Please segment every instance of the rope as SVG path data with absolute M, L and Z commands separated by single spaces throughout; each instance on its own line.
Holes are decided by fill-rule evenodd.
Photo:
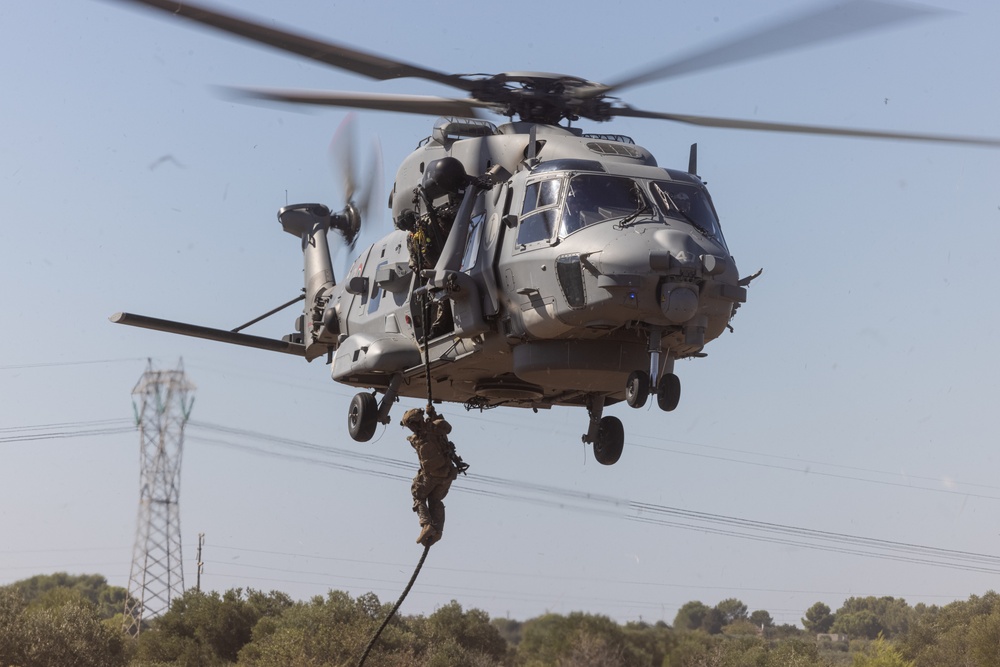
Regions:
M 432 409 L 432 387 L 430 370 L 429 345 L 430 328 L 432 324 L 429 320 L 430 318 L 430 295 L 425 283 L 424 290 L 421 294 L 422 318 L 422 343 L 424 355 L 424 363 L 426 380 L 427 396 L 427 409 Z M 418 271 L 422 271 L 425 259 L 421 245 L 415 242 Z
M 432 324 L 429 320 L 430 316 L 430 297 L 428 292 L 424 292 L 423 297 L 423 337 L 424 359 L 427 393 L 427 406 L 428 410 L 432 408 L 432 386 L 430 369 L 429 348 L 429 331 Z
M 357 665 L 359 667 L 363 666 L 370 652 L 384 629 L 400 607 L 413 585 L 418 575 L 421 570 L 428 553 L 431 545 L 426 545 L 424 550 L 412 575 L 406 587 L 392 609 L 386 617 L 368 644 Z
M 427 544 L 408 583 L 397 601 L 369 642 L 358 662 L 356 667 L 362 667 L 375 644 L 383 631 L 395 614 L 407 596 L 423 566 L 431 545 Z M 421 296 L 422 300 L 423 320 L 423 335 L 424 361 L 427 390 L 427 406 L 428 410 L 432 408 L 432 386 L 430 370 L 429 345 L 430 315 L 430 296 L 426 290 Z M 421 249 L 417 245 L 418 266 L 423 266 L 423 258 Z

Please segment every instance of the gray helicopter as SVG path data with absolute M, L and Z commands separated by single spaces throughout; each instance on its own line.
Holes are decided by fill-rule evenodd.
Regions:
M 668 120 L 709 127 L 1000 146 L 997 139 L 873 131 L 673 114 L 634 109 L 611 95 L 627 87 L 804 46 L 926 15 L 928 9 L 866 0 L 816 10 L 604 85 L 560 74 L 517 72 L 489 75 L 446 74 L 174 0 L 122 0 L 153 8 L 374 79 L 419 78 L 461 89 L 467 98 L 262 90 L 235 91 L 244 97 L 278 102 L 337 106 L 441 116 L 399 168 L 389 198 L 395 230 L 358 255 L 341 281 L 335 279 L 328 238 L 332 230 L 354 251 L 369 197 L 348 188 L 346 207 L 336 212 L 316 202 L 287 206 L 277 213 L 283 230 L 301 240 L 306 281 L 302 296 L 284 305 L 305 301 L 294 332 L 277 341 L 240 332 L 275 311 L 230 331 L 124 313 L 113 315 L 115 322 L 328 361 L 334 381 L 364 389 L 349 403 L 348 432 L 357 441 L 369 441 L 400 396 L 461 403 L 468 409 L 585 407 L 590 418 L 584 438 L 601 464 L 614 464 L 623 452 L 624 430 L 620 418 L 602 415 L 605 407 L 621 401 L 640 409 L 653 397 L 662 411 L 676 409 L 682 386 L 674 370 L 676 360 L 705 356 L 704 347 L 725 332 L 756 274 L 740 278 L 706 185 L 697 174 L 697 147 L 692 145 L 686 170 L 660 167 L 652 154 L 624 135 L 586 132 L 571 125 L 582 118 L 599 123 L 620 116 Z M 483 118 L 484 111 L 510 118 L 500 125 Z

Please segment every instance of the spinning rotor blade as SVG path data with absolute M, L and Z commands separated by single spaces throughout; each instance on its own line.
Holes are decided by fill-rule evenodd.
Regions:
M 721 128 L 838 136 L 951 143 L 996 147 L 1000 147 L 1000 139 L 981 137 L 970 137 L 947 135 L 905 133 L 783 123 L 758 121 L 644 111 L 628 107 L 612 109 L 611 113 L 616 116 L 667 120 L 702 126 Z
M 602 95 L 628 87 L 700 71 L 806 47 L 839 38 L 942 12 L 942 10 L 915 5 L 890 3 L 877 0 L 853 0 L 844 4 L 830 6 L 748 32 L 715 45 L 665 62 L 612 83 L 579 90 L 578 94 L 585 97 Z
M 331 140 L 329 147 L 332 168 L 335 174 L 340 176 L 342 180 L 342 192 L 345 203 L 353 203 L 356 181 L 355 177 L 356 163 L 354 147 L 355 127 L 355 115 L 351 112 L 340 123 Z
M 228 14 L 221 13 L 190 3 L 177 0 L 117 0 L 129 4 L 140 5 L 155 9 L 224 31 L 249 40 L 318 61 L 328 65 L 379 80 L 408 77 L 425 79 L 465 90 L 471 90 L 471 83 L 457 75 L 450 75 L 343 46 L 275 28 Z
M 364 224 L 370 224 L 369 213 L 374 210 L 377 203 L 373 198 L 380 196 L 383 164 L 380 144 L 376 139 L 373 145 L 370 158 L 367 162 L 368 166 L 359 186 L 359 176 L 358 162 L 354 148 L 356 131 L 356 115 L 352 113 L 347 115 L 338 127 L 331 141 L 329 149 L 333 173 L 342 180 L 345 208 L 342 214 L 351 222 L 350 227 L 336 227 L 341 231 L 347 251 L 347 259 L 356 246 Z
M 442 116 L 481 117 L 476 109 L 489 108 L 490 105 L 470 99 L 457 99 L 429 96 L 364 93 L 313 91 L 296 91 L 230 88 L 229 91 L 240 97 L 270 101 L 343 107 Z

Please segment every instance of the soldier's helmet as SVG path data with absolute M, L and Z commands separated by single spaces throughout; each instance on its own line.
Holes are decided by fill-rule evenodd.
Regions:
M 423 409 L 419 408 L 413 408 L 405 412 L 400 423 L 401 426 L 411 427 L 415 425 L 422 424 L 424 415 Z

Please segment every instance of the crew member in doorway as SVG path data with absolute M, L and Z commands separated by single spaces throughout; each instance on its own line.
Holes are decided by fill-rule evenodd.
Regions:
M 452 427 L 443 417 L 437 414 L 432 405 L 428 405 L 427 412 L 419 408 L 410 409 L 404 413 L 401 424 L 411 430 L 412 434 L 407 439 L 418 454 L 420 468 L 412 483 L 413 511 L 417 513 L 421 529 L 417 543 L 428 547 L 441 539 L 445 520 L 445 506 L 442 502 L 460 471 L 464 473 L 468 467 L 456 453 L 454 444 L 447 439 Z

